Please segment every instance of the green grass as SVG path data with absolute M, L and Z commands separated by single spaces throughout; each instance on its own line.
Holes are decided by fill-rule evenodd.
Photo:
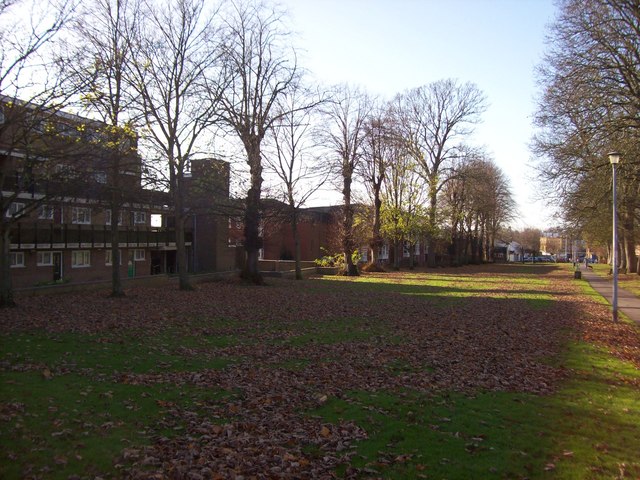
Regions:
M 535 265 L 511 267 L 513 274 L 508 276 L 502 275 L 497 276 L 464 274 L 459 275 L 441 274 L 408 273 L 404 272 L 390 280 L 387 274 L 372 274 L 358 277 L 326 276 L 321 279 L 330 286 L 337 282 L 340 287 L 354 292 L 375 293 L 395 293 L 423 297 L 435 306 L 449 307 L 458 304 L 466 299 L 480 296 L 484 297 L 509 299 L 514 298 L 522 299 L 537 309 L 547 308 L 551 305 L 553 297 L 549 290 L 551 281 L 540 277 Z M 373 296 L 372 301 L 383 302 Z M 526 275 L 517 272 L 526 271 Z
M 91 476 L 114 470 L 114 461 L 125 447 L 135 452 L 151 442 L 152 437 L 159 435 L 171 436 L 179 433 L 183 426 L 179 424 L 172 424 L 165 412 L 172 407 L 196 409 L 201 406 L 225 398 L 228 393 L 213 389 L 199 389 L 166 384 L 144 386 L 97 380 L 88 376 L 72 374 L 45 376 L 39 371 L 25 372 L 4 372 L 0 375 L 3 391 L 0 397 L 7 411 L 3 413 L 9 417 L 0 435 L 0 448 L 3 452 L 0 467 L 0 478 L 23 478 L 31 464 L 34 474 L 45 474 L 45 478 L 66 479 L 73 473 Z
M 167 408 L 197 409 L 211 402 L 217 402 L 231 394 L 218 390 L 175 385 L 171 383 L 146 386 L 128 384 L 119 378 L 121 374 L 135 374 L 189 371 L 224 368 L 233 361 L 228 358 L 219 358 L 210 353 L 184 349 L 209 347 L 215 353 L 216 347 L 224 346 L 231 341 L 224 337 L 177 337 L 169 331 L 156 336 L 105 336 L 74 334 L 14 334 L 1 336 L 0 403 L 7 421 L 0 432 L 0 478 L 23 478 L 32 467 L 32 474 L 54 479 L 67 479 L 72 473 L 92 476 L 114 470 L 114 461 L 125 447 L 134 452 L 151 441 L 152 436 L 178 434 L 182 427 L 178 424 L 171 424 L 171 416 L 166 414 Z
M 353 392 L 342 400 L 333 400 L 315 413 L 329 421 L 352 420 L 366 429 L 370 438 L 359 443 L 352 465 L 365 470 L 364 478 L 371 474 L 378 474 L 385 478 L 418 478 L 421 474 L 428 478 L 517 478 L 531 475 L 541 459 L 550 448 L 550 438 L 540 439 L 539 433 L 545 430 L 538 411 L 530 408 L 532 396 L 516 395 L 500 392 L 479 394 L 473 397 L 466 397 L 459 394 L 431 397 L 410 393 L 401 396 L 384 393 Z M 344 465 L 338 474 L 346 470 Z
M 638 454 L 640 442 L 640 398 L 636 382 L 640 382 L 640 372 L 633 365 L 615 359 L 605 352 L 591 345 L 576 343 L 571 345 L 563 361 L 567 367 L 576 372 L 574 378 L 553 395 L 541 396 L 503 392 L 485 392 L 470 396 L 455 393 L 432 396 L 410 392 L 401 395 L 389 393 L 352 392 L 342 399 L 332 399 L 312 414 L 321 416 L 326 422 L 354 421 L 368 432 L 369 438 L 356 444 L 357 452 L 350 465 L 364 470 L 362 478 L 378 475 L 391 479 L 416 478 L 442 478 L 455 479 L 478 478 L 551 478 L 560 479 L 615 478 L 622 471 L 631 478 L 637 478 L 640 473 L 640 458 Z M 341 477 L 348 467 L 344 464 L 337 472 Z
M 232 368 L 245 360 L 226 353 L 236 347 L 250 349 L 258 340 L 279 351 L 266 366 L 294 376 L 324 360 L 322 349 L 327 347 L 327 362 L 341 361 L 339 352 L 353 346 L 382 349 L 407 342 L 394 328 L 394 312 L 389 312 L 388 321 L 374 320 L 353 313 L 341 315 L 338 307 L 332 316 L 322 316 L 322 321 L 285 319 L 257 321 L 248 328 L 241 319 L 184 318 L 179 325 L 153 332 L 111 331 L 97 335 L 37 332 L 0 334 L 0 478 L 66 479 L 71 476 L 119 478 L 144 447 L 159 437 L 183 436 L 185 428 L 173 410 L 192 412 L 204 421 L 220 423 L 230 420 L 210 415 L 211 410 L 244 394 L 170 381 L 135 386 L 126 380 L 133 375 L 175 374 Z M 571 479 L 640 478 L 640 370 L 630 363 L 617 359 L 600 346 L 576 341 L 567 342 L 561 355 L 545 359 L 545 363 L 566 368 L 568 375 L 554 394 L 537 395 L 504 391 L 480 392 L 348 391 L 329 398 L 321 407 L 305 412 L 326 422 L 353 421 L 366 430 L 368 438 L 354 444 L 355 454 L 335 471 L 338 477 L 344 477 L 352 466 L 361 469 L 361 478 L 404 479 L 408 478 L 487 479 L 536 478 Z M 553 282 L 545 275 L 556 266 L 518 265 L 499 273 L 477 275 L 462 273 L 367 275 L 354 279 L 331 277 L 294 284 L 308 293 L 349 292 L 336 297 L 347 303 L 353 294 L 384 310 L 386 300 L 402 295 L 424 299 L 425 311 L 434 316 L 448 307 L 486 297 L 512 302 L 512 309 L 551 310 L 563 297 L 554 295 Z M 381 366 L 390 377 L 435 371 L 427 364 L 399 358 Z M 308 457 L 326 455 L 319 444 L 309 441 L 303 449 Z M 586 281 L 579 281 L 583 295 L 596 295 Z M 316 356 L 305 353 L 317 346 Z M 121 458 L 124 450 L 131 458 Z
M 207 349 L 226 346 L 233 343 L 228 337 L 194 337 L 182 335 L 178 337 L 170 331 L 155 337 L 142 335 L 134 336 L 109 336 L 83 335 L 66 333 L 53 336 L 41 334 L 16 334 L 2 339 L 1 350 L 3 359 L 11 364 L 24 363 L 47 365 L 49 369 L 58 368 L 90 370 L 98 374 L 108 374 L 116 372 L 147 373 L 162 370 L 172 369 L 197 371 L 206 368 L 223 368 L 233 360 L 208 355 L 185 351 L 185 349 Z M 176 337 L 180 339 L 176 344 Z
M 619 286 L 639 297 L 640 297 L 640 275 L 633 273 L 619 273 L 618 278 Z M 612 268 L 607 264 L 594 264 L 593 267 L 595 273 L 602 277 L 611 278 L 610 272 Z

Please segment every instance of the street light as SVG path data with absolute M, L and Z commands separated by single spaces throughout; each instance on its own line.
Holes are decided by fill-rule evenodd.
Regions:
M 620 153 L 614 151 L 608 154 L 609 160 L 612 166 L 612 185 L 613 225 L 612 254 L 613 291 L 612 300 L 612 314 L 614 323 L 618 321 L 618 274 L 617 243 L 617 223 L 616 200 L 616 166 L 620 160 Z

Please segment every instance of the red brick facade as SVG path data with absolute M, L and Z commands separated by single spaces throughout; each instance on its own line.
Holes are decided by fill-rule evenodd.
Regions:
M 0 127 L 0 177 L 2 181 L 2 230 L 8 232 L 10 240 L 10 269 L 13 287 L 18 288 L 60 282 L 78 283 L 111 280 L 111 221 L 109 194 L 114 174 L 109 165 L 109 158 L 95 140 L 105 126 L 99 122 L 63 113 L 45 114 L 29 104 L 10 103 L 5 99 L 0 105 L 5 120 L 11 112 L 16 118 Z M 122 278 L 176 273 L 175 236 L 170 198 L 165 192 L 145 190 L 141 185 L 142 161 L 133 145 L 118 174 L 118 188 L 125 192 L 118 221 Z M 191 213 L 186 230 L 190 272 L 229 270 L 235 268 L 235 250 L 228 246 L 228 217 L 220 211 L 219 204 L 229 200 L 229 165 L 225 162 L 210 159 L 193 161 L 187 195 L 187 205 Z M 29 133 L 34 140 L 18 143 L 21 122 L 31 121 Z M 43 119 L 34 127 L 34 121 L 35 115 L 42 115 Z M 77 175 L 78 181 L 74 181 L 63 176 Z M 210 188 L 202 188 L 207 181 Z M 30 150 L 35 143 L 38 149 Z

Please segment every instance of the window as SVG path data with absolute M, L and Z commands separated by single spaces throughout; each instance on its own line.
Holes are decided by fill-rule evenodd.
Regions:
M 108 183 L 107 182 L 107 176 L 106 172 L 98 171 L 99 172 L 94 172 L 94 179 L 95 179 L 97 183 L 104 184 Z
M 403 244 L 403 257 L 405 258 L 409 258 L 410 256 L 410 244 L 408 241 L 404 241 Z
M 53 257 L 52 252 L 38 252 L 37 255 L 37 266 L 52 266 L 53 264 Z
M 77 251 L 72 251 L 72 268 L 81 268 L 90 266 L 90 251 L 86 250 L 79 250 Z
M 134 224 L 145 224 L 146 222 L 146 212 L 135 211 L 133 214 Z
M 135 249 L 134 252 L 134 260 L 137 261 L 144 261 L 145 259 L 145 250 L 143 249 Z
M 162 227 L 162 214 L 151 214 L 150 217 L 150 221 L 151 227 Z
M 112 251 L 113 250 L 109 249 L 105 251 L 105 265 L 112 265 L 113 263 L 112 255 Z M 121 250 L 118 250 L 119 264 L 120 265 L 122 265 L 122 254 Z
M 242 220 L 237 217 L 229 217 L 228 242 L 228 247 L 239 247 L 243 246 L 244 235 L 243 234 L 243 224 Z
M 388 244 L 382 244 L 384 245 L 380 246 L 378 258 L 381 260 L 387 260 L 389 257 L 389 248 Z
M 360 261 L 364 262 L 368 262 L 368 250 L 369 250 L 367 246 L 362 246 L 359 251 L 360 257 Z
M 90 208 L 84 207 L 72 207 L 72 224 L 91 224 L 91 212 Z
M 22 215 L 25 208 L 25 204 L 24 203 L 16 202 L 12 202 L 6 212 L 6 217 L 15 217 L 19 215 Z
M 49 220 L 53 220 L 54 216 L 54 207 L 51 205 L 41 205 L 38 211 L 38 218 L 41 219 Z
M 78 177 L 78 175 L 70 165 L 61 164 L 57 164 L 54 168 L 56 175 L 62 178 L 71 179 Z
M 25 265 L 25 261 L 24 252 L 10 252 L 10 266 L 11 268 L 15 268 L 24 267 Z
M 416 242 L 415 247 L 414 254 L 418 256 L 420 255 L 420 243 L 418 242 Z
M 107 225 L 111 225 L 112 221 L 112 212 L 109 208 L 109 210 L 105 210 L 105 224 Z M 122 211 L 119 211 L 118 220 L 118 225 L 122 225 Z

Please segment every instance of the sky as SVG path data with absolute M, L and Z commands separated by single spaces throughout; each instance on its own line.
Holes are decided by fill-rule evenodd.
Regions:
M 532 121 L 539 89 L 536 84 L 535 67 L 540 64 L 545 48 L 545 36 L 556 11 L 553 0 L 279 0 L 288 11 L 292 28 L 296 34 L 295 43 L 300 65 L 309 70 L 323 84 L 347 83 L 359 86 L 374 95 L 389 98 L 406 90 L 446 78 L 475 83 L 488 99 L 489 106 L 470 143 L 485 148 L 509 179 L 518 210 L 514 228 L 534 227 L 544 229 L 554 225 L 552 208 L 536 198 L 539 190 L 533 159 L 528 146 L 534 132 Z M 314 205 L 340 203 L 338 195 L 326 192 L 312 201 Z

